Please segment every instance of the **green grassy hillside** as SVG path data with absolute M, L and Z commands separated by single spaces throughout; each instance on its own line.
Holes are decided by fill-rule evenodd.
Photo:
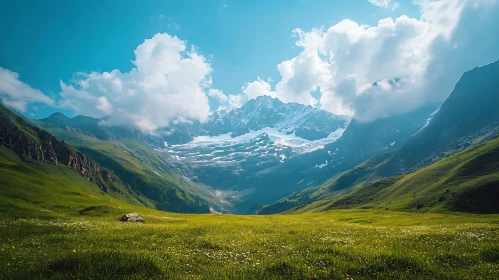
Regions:
M 209 191 L 188 181 L 165 167 L 164 163 L 147 148 L 135 141 L 123 141 L 124 143 L 99 140 L 94 137 L 70 130 L 53 128 L 63 136 L 58 139 L 48 132 L 38 127 L 22 116 L 11 111 L 0 103 L 0 145 L 10 149 L 23 158 L 53 164 L 66 166 L 86 179 L 94 183 L 105 192 L 117 192 L 130 197 L 148 207 L 177 212 L 206 213 L 210 212 L 210 201 L 216 206 L 216 200 L 210 200 Z M 67 143 L 81 144 L 76 149 Z M 203 194 L 205 198 L 200 198 Z
M 31 125 L 25 118 L 10 111 L 2 105 L 0 105 L 0 146 L 3 154 L 10 154 L 5 151 L 19 155 L 23 161 L 32 165 L 37 165 L 37 163 L 49 163 L 48 166 L 65 167 L 73 172 L 72 176 L 78 176 L 85 180 L 94 184 L 104 193 L 111 195 L 118 196 L 126 201 L 149 206 L 153 206 L 148 200 L 142 197 L 128 187 L 114 174 L 101 166 L 91 158 L 63 142 L 59 141 L 53 136 L 47 132 Z M 12 158 L 11 155 L 6 158 Z
M 414 173 L 402 176 L 384 179 L 372 184 L 363 187 L 338 199 L 330 201 L 325 205 L 323 204 L 319 210 L 323 210 L 343 208 L 369 208 L 426 212 L 449 211 L 458 211 L 476 213 L 499 213 L 499 206 L 497 202 L 499 198 L 499 138 L 473 148 L 469 149 L 433 164 Z M 312 211 L 318 209 L 312 207 Z
M 112 137 L 108 135 L 106 140 L 101 140 L 77 130 L 58 127 L 42 121 L 32 121 L 62 140 L 95 159 L 101 165 L 111 170 L 135 191 L 152 201 L 155 208 L 168 211 L 202 213 L 209 212 L 209 205 L 219 210 L 223 210 L 223 206 L 214 196 L 209 188 L 193 182 L 177 174 L 166 165 L 150 148 L 145 146 L 142 142 L 127 134 L 123 137 Z
M 148 201 L 140 201 L 134 197 L 124 195 L 118 192 L 104 192 L 95 184 L 87 180 L 66 166 L 49 164 L 20 157 L 12 151 L 0 145 L 0 218 L 25 218 L 32 217 L 53 219 L 64 216 L 78 216 L 95 212 L 122 212 L 121 208 L 148 205 Z

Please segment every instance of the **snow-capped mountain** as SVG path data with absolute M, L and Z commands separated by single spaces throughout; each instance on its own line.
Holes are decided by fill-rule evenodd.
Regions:
M 241 180 L 277 166 L 296 156 L 318 150 L 340 138 L 349 122 L 348 118 L 335 115 L 325 111 L 295 103 L 284 103 L 277 99 L 266 96 L 262 96 L 247 102 L 243 107 L 227 112 L 218 112 L 212 116 L 208 122 L 203 124 L 199 123 L 180 124 L 163 130 L 161 140 L 157 142 L 156 150 L 160 156 L 190 178 L 219 189 L 231 189 L 238 185 Z
M 261 96 L 257 98 L 249 101 L 242 107 L 231 111 L 225 114 L 217 114 L 204 126 L 210 135 L 215 135 L 229 133 L 233 136 L 237 136 L 242 135 L 251 131 L 257 131 L 266 128 L 275 128 L 282 132 L 288 133 L 293 133 L 298 137 L 309 140 L 315 140 L 325 138 L 331 133 L 340 128 L 344 128 L 346 119 L 345 117 L 335 115 L 326 111 L 296 103 L 283 103 L 279 99 L 266 96 Z
M 257 131 L 268 128 L 273 128 L 284 134 L 293 134 L 297 137 L 307 140 L 315 140 L 328 138 L 331 133 L 335 132 L 339 129 L 344 129 L 348 123 L 349 118 L 345 116 L 338 116 L 326 111 L 296 103 L 283 103 L 278 99 L 267 96 L 261 96 L 257 98 L 249 101 L 243 107 L 226 112 L 217 112 L 211 116 L 209 120 L 205 123 L 196 122 L 188 123 L 180 123 L 161 130 L 160 133 L 164 142 L 168 144 L 184 144 L 193 141 L 195 137 L 202 136 L 216 136 L 228 134 L 232 137 L 244 135 L 253 131 Z

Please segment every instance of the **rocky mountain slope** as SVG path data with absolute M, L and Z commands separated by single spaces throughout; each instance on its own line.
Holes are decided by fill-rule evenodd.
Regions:
M 383 169 L 383 174 L 388 176 L 396 173 L 414 170 L 444 157 L 450 153 L 459 151 L 474 144 L 478 141 L 483 141 L 492 137 L 497 133 L 496 129 L 499 125 L 499 112 L 498 108 L 499 100 L 499 61 L 487 66 L 476 68 L 465 73 L 456 85 L 454 90 L 435 115 L 427 127 L 412 137 L 388 162 Z
M 173 182 L 166 183 L 149 176 L 145 173 L 141 174 L 134 173 L 132 168 L 123 167 L 119 162 L 95 150 L 81 146 L 77 150 L 64 142 L 59 140 L 51 134 L 33 125 L 26 119 L 10 111 L 1 104 L 0 111 L 0 144 L 13 151 L 17 154 L 28 159 L 54 164 L 62 164 L 77 172 L 86 179 L 96 184 L 105 192 L 116 192 L 123 196 L 126 196 L 147 206 L 164 210 L 182 212 L 209 212 L 209 205 L 202 200 L 180 188 Z M 73 138 L 69 137 L 64 140 L 75 143 L 75 138 L 82 142 L 93 140 L 93 138 L 71 134 Z M 125 156 L 114 147 L 107 146 L 102 147 L 118 157 Z
M 254 212 L 261 206 L 256 203 L 271 204 L 283 197 L 308 188 L 316 188 L 322 185 L 336 175 L 346 171 L 375 155 L 392 152 L 400 148 L 407 139 L 424 127 L 430 115 L 435 111 L 435 107 L 426 107 L 401 115 L 397 115 L 367 123 L 363 123 L 353 120 L 341 137 L 337 141 L 324 146 L 324 148 L 293 158 L 276 167 L 257 174 L 246 181 L 245 185 L 255 189 L 253 193 L 247 195 L 247 200 L 255 203 L 251 205 L 246 205 L 246 211 Z
M 85 179 L 96 184 L 104 193 L 118 194 L 130 201 L 141 201 L 140 197 L 133 191 L 125 187 L 121 179 L 86 155 L 74 149 L 63 142 L 58 141 L 55 137 L 45 131 L 33 126 L 23 117 L 12 112 L 4 106 L 0 104 L 0 145 L 11 150 L 21 157 L 28 159 L 56 165 L 61 164 L 80 174 Z

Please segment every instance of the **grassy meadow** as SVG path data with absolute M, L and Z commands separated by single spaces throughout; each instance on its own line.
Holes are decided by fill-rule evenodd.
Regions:
M 339 210 L 317 214 L 255 216 L 215 215 L 190 215 L 145 211 L 146 224 L 123 223 L 116 221 L 125 209 L 109 209 L 101 208 L 90 214 L 79 217 L 46 219 L 37 218 L 1 219 L 0 224 L 0 279 L 251 279 L 499 279 L 499 216 L 421 214 L 367 210 Z
M 321 213 L 309 213 L 293 215 L 245 216 L 210 214 L 178 214 L 163 212 L 124 202 L 119 193 L 107 194 L 66 167 L 46 164 L 21 159 L 9 150 L 2 148 L 0 152 L 0 243 L 0 279 L 416 279 L 499 279 L 499 215 L 448 214 L 399 212 L 376 209 L 337 210 Z M 122 223 L 117 221 L 124 213 L 139 212 L 147 221 L 143 224 Z

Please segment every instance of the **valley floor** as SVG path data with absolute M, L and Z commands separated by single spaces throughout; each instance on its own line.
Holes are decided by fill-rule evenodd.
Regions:
M 211 215 L 191 215 L 167 213 L 144 209 L 145 224 L 118 223 L 119 213 L 127 210 L 115 208 L 102 211 L 95 208 L 80 216 L 66 216 L 19 218 L 1 217 L 0 222 L 0 279 L 252 279 L 499 279 L 499 215 L 427 214 L 366 210 L 343 210 L 312 214 L 259 216 Z

